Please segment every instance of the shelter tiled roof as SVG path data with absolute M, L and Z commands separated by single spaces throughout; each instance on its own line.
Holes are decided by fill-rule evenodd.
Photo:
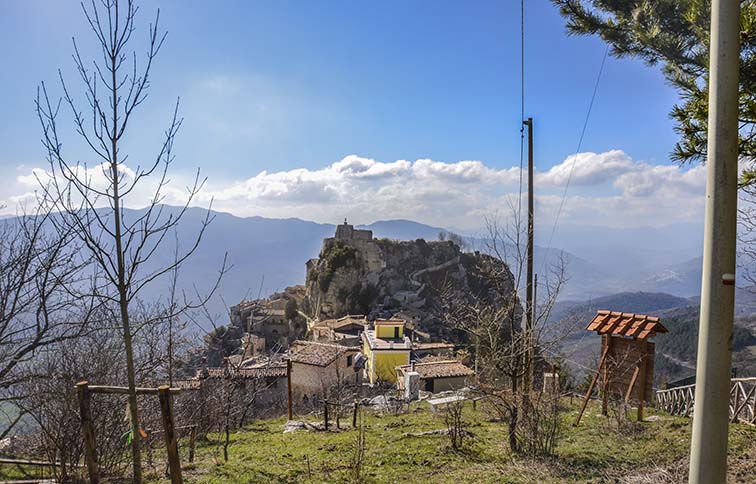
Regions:
M 359 349 L 334 344 L 330 344 L 306 341 L 297 341 L 292 346 L 292 350 L 290 357 L 292 362 L 318 366 L 327 366 L 337 359 L 340 355 L 356 353 Z
M 612 335 L 629 337 L 635 339 L 644 340 L 652 337 L 657 333 L 667 333 L 668 331 L 660 322 L 658 317 L 629 313 L 618 312 L 606 310 L 599 310 L 597 314 L 585 329 L 595 331 L 601 335 L 607 334 Z
M 415 371 L 419 374 L 421 379 L 472 376 L 475 372 L 458 361 L 454 360 L 447 360 L 443 361 L 438 361 L 415 363 Z M 396 368 L 404 372 L 412 371 L 412 365 L 403 365 Z

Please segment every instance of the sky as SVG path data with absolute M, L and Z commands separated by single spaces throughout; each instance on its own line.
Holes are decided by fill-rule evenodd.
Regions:
M 466 2 L 425 0 L 372 2 L 336 1 L 216 1 L 141 1 L 133 47 L 142 54 L 148 26 L 159 6 L 160 24 L 169 34 L 153 69 L 149 98 L 138 110 L 124 140 L 128 173 L 155 155 L 177 98 L 184 121 L 177 140 L 166 203 L 181 203 L 186 197 L 185 187 L 198 168 L 208 181 L 195 203 L 242 216 L 292 217 L 334 223 L 346 217 L 356 223 L 401 218 L 468 231 L 481 227 L 486 216 L 508 211 L 519 195 L 521 126 L 520 3 L 512 0 Z M 678 97 L 659 72 L 637 60 L 607 58 L 579 155 L 574 154 L 606 46 L 597 38 L 568 36 L 558 11 L 547 0 L 525 0 L 525 117 L 534 117 L 536 209 L 540 220 L 551 224 L 561 209 L 561 223 L 611 226 L 653 227 L 702 220 L 705 174 L 702 166 L 678 166 L 668 159 L 677 138 L 668 114 Z M 40 81 L 59 96 L 58 68 L 79 100 L 83 98 L 71 57 L 73 35 L 86 58 L 96 55 L 94 40 L 77 1 L 28 0 L 0 3 L 0 37 L 6 69 L 0 69 L 0 181 L 0 204 L 7 215 L 30 203 L 47 166 L 33 101 Z M 61 110 L 64 151 L 68 159 L 85 163 L 97 178 L 96 161 L 72 131 L 69 111 Z M 127 206 L 144 206 L 151 193 L 146 185 L 127 199 Z

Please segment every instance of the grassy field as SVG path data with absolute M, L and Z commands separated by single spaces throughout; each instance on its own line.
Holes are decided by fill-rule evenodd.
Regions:
M 405 434 L 444 429 L 443 417 L 429 411 L 425 403 L 415 404 L 409 413 L 397 415 L 366 414 L 366 452 L 363 483 L 521 483 L 678 482 L 686 477 L 687 454 L 690 435 L 690 420 L 649 412 L 650 419 L 634 432 L 618 433 L 609 419 L 599 415 L 596 407 L 591 404 L 579 428 L 572 427 L 577 404 L 565 413 L 564 434 L 553 457 L 536 460 L 514 457 L 506 449 L 505 429 L 501 424 L 487 421 L 485 414 L 465 408 L 465 417 L 474 436 L 466 442 L 462 451 L 450 450 L 446 435 L 409 436 Z M 185 481 L 195 483 L 236 484 L 259 483 L 344 483 L 355 482 L 349 464 L 359 432 L 350 429 L 331 432 L 299 431 L 283 434 L 284 419 L 261 421 L 232 435 L 229 462 L 223 464 L 220 443 L 212 440 L 199 444 L 195 464 L 186 466 L 184 473 Z M 730 482 L 756 483 L 756 428 L 733 424 L 731 431 Z

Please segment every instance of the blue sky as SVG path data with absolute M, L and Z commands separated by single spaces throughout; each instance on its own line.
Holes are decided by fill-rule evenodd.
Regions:
M 454 164 L 471 159 L 499 175 L 519 163 L 520 93 L 520 2 L 502 1 L 410 1 L 364 2 L 344 1 L 180 1 L 142 2 L 137 24 L 147 25 L 158 5 L 168 38 L 154 70 L 151 97 L 137 117 L 127 140 L 133 159 L 148 157 L 155 148 L 176 96 L 180 96 L 185 123 L 177 142 L 177 179 L 200 166 L 220 207 L 243 215 L 296 216 L 323 220 L 345 213 L 364 220 L 404 216 L 438 224 L 447 210 L 408 212 L 407 204 L 430 204 L 433 197 L 420 200 L 379 197 L 384 192 L 404 186 L 401 179 L 369 185 L 376 209 L 356 213 L 323 192 L 351 189 L 343 184 L 298 191 L 286 185 L 271 193 L 270 186 L 327 173 L 327 168 L 351 154 L 368 161 L 359 166 L 429 159 L 456 174 L 470 167 Z M 614 199 L 662 185 L 670 180 L 648 180 L 662 171 L 671 177 L 700 177 L 700 170 L 679 169 L 667 160 L 676 139 L 668 113 L 677 96 L 657 70 L 635 60 L 608 58 L 582 149 L 598 156 L 587 164 L 606 168 L 606 153 L 622 152 L 624 168 L 609 168 L 597 179 L 588 167 L 586 182 L 569 189 L 576 198 L 572 221 L 598 223 L 612 219 L 611 213 L 590 220 L 580 199 L 597 195 Z M 7 204 L 27 188 L 20 180 L 34 167 L 44 167 L 33 101 L 40 80 L 54 85 L 58 67 L 72 83 L 71 35 L 87 46 L 93 41 L 76 1 L 3 2 L 0 29 L 6 67 L 0 73 L 4 124 L 0 125 L 0 174 L 22 185 L 0 193 Z M 526 116 L 535 117 L 537 171 L 565 175 L 564 162 L 574 151 L 605 47 L 598 38 L 567 37 L 559 12 L 546 0 L 526 0 Z M 471 201 L 450 223 L 479 216 L 506 193 L 491 189 L 491 193 Z M 638 208 L 635 225 L 662 223 L 653 218 Z M 552 181 L 543 196 L 561 195 L 560 181 Z M 277 175 L 264 181 L 269 198 L 261 195 L 259 174 Z M 72 140 L 72 155 L 86 160 L 86 153 Z M 632 188 L 618 183 L 617 176 L 631 174 Z M 541 202 L 553 214 L 554 200 Z M 677 221 L 671 212 L 664 223 Z M 699 217 L 698 207 L 687 217 Z M 694 192 L 702 186 L 696 178 Z M 442 183 L 437 191 L 450 190 Z

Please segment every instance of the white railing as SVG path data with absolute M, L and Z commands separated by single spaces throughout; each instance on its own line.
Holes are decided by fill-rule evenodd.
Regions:
M 731 379 L 730 402 L 730 418 L 733 423 L 740 422 L 756 425 L 756 376 L 747 378 L 735 378 Z M 690 417 L 693 413 L 695 390 L 695 384 L 656 391 L 656 403 L 657 407 L 673 415 Z

